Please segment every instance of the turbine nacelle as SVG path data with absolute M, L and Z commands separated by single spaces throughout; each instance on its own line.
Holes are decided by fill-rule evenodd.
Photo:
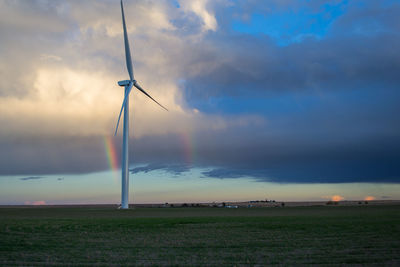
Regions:
M 125 86 L 129 86 L 131 82 L 130 80 L 125 80 L 121 81 L 118 81 L 118 85 L 122 87 Z M 135 80 L 132 81 L 134 85 L 136 82 Z

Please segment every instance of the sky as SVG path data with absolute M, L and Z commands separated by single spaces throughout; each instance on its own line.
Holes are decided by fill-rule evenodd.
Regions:
M 333 198 L 346 200 L 371 199 L 400 199 L 400 52 L 400 0 L 365 1 L 245 0 L 177 0 L 173 1 L 125 0 L 125 13 L 135 76 L 143 88 L 167 108 L 166 112 L 138 91 L 132 91 L 130 99 L 130 203 L 237 201 L 269 198 L 284 201 L 319 201 Z M 0 0 L 0 204 L 120 203 L 120 161 L 122 134 L 113 135 L 123 97 L 123 90 L 116 81 L 128 79 L 125 61 L 119 0 L 78 1 L 46 0 Z

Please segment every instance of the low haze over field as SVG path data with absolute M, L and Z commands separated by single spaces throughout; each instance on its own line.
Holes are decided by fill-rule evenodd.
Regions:
M 135 1 L 125 0 L 125 11 L 136 77 L 147 91 L 170 110 L 166 112 L 137 92 L 131 93 L 131 129 L 130 156 L 134 202 L 240 200 L 256 198 L 274 198 L 286 200 L 357 199 L 399 199 L 400 179 L 400 52 L 400 2 L 392 0 L 374 1 L 244 1 L 240 0 L 196 1 Z M 119 201 L 119 156 L 121 152 L 121 136 L 112 137 L 124 91 L 116 82 L 127 78 L 125 66 L 119 1 L 0 1 L 0 204 L 107 203 Z

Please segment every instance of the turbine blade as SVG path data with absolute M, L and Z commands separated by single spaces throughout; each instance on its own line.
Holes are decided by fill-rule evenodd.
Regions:
M 166 108 L 158 102 L 153 98 L 143 89 L 142 89 L 138 83 L 135 83 L 134 86 L 143 93 L 156 103 L 160 106 L 167 111 L 169 110 Z
M 133 85 L 133 83 L 130 83 L 129 87 L 128 88 L 128 93 L 126 94 L 125 95 L 122 105 L 119 115 L 118 120 L 116 125 L 116 129 L 114 135 L 115 136 L 116 136 L 118 129 L 119 124 L 123 109 L 124 109 L 127 98 L 128 98 Z
M 126 59 L 126 64 L 127 68 L 130 78 L 130 80 L 134 80 L 133 70 L 131 57 L 129 44 L 126 26 L 124 13 L 123 2 L 122 0 L 121 1 L 121 6 L 122 18 L 124 34 L 125 53 Z

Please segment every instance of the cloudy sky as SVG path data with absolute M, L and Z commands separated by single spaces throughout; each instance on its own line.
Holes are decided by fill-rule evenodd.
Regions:
M 400 198 L 400 137 L 400 19 L 400 0 L 365 1 L 235 0 L 181 0 L 177 1 L 125 0 L 125 11 L 136 79 L 155 98 L 170 110 L 165 111 L 138 92 L 131 94 L 131 116 L 130 159 L 135 197 L 138 202 L 236 200 L 271 197 L 289 200 L 319 200 L 337 194 L 346 199 L 357 199 L 372 196 L 378 199 Z M 123 46 L 120 4 L 118 0 L 89 1 L 33 0 L 0 0 L 0 204 L 39 203 L 103 203 L 119 201 L 118 171 L 122 136 L 112 137 L 123 96 L 123 89 L 117 86 L 117 81 L 127 79 Z

